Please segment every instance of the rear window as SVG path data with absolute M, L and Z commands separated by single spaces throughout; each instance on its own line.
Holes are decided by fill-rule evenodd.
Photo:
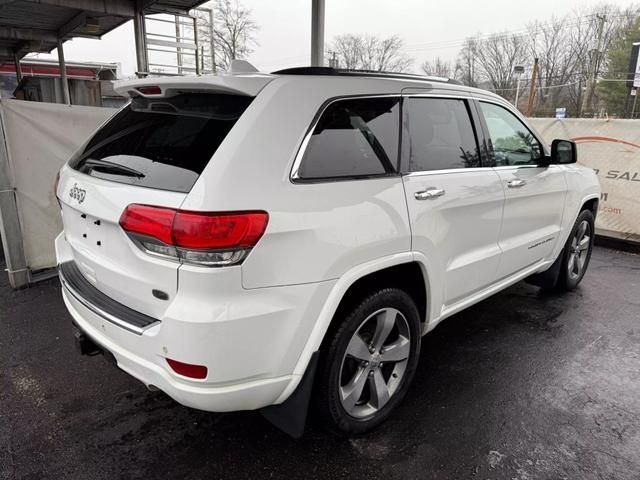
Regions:
M 145 187 L 188 193 L 217 149 L 241 115 L 252 101 L 252 97 L 223 94 L 188 93 L 166 98 L 151 99 L 142 97 L 136 97 L 95 134 L 82 150 L 70 163 L 71 167 L 85 174 L 111 181 Z
M 336 101 L 326 108 L 313 131 L 303 157 L 301 165 L 297 173 L 300 179 L 356 178 L 390 174 L 396 171 L 398 152 L 399 120 L 399 98 L 384 98 L 349 99 Z

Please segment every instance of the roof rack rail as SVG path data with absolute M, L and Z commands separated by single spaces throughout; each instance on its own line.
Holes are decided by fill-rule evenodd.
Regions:
M 456 80 L 448 78 L 407 73 L 366 70 L 354 69 L 342 69 L 330 67 L 308 66 L 310 67 L 296 67 L 270 72 L 275 75 L 306 75 L 349 76 L 375 77 L 405 79 L 412 79 L 438 82 L 462 85 L 462 83 Z

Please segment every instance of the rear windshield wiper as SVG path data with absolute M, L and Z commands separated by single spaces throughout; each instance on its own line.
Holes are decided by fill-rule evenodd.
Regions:
M 141 178 L 145 178 L 145 174 L 135 169 L 101 159 L 89 159 L 84 160 L 82 167 L 88 169 L 88 173 L 94 170 L 109 174 Z
M 76 168 L 80 168 L 85 161 L 87 159 L 96 151 L 102 147 L 142 129 L 146 128 L 153 123 L 149 120 L 135 124 L 124 129 L 109 136 L 92 147 L 82 153 L 76 160 L 72 160 Z M 105 163 L 111 163 L 110 161 Z

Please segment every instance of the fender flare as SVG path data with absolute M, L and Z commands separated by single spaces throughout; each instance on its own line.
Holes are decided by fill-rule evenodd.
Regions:
M 344 296 L 348 290 L 355 282 L 368 275 L 387 268 L 417 261 L 421 264 L 426 284 L 427 305 L 429 305 L 430 294 L 429 281 L 429 268 L 421 261 L 416 259 L 413 252 L 409 251 L 388 256 L 358 265 L 339 277 L 328 296 L 321 310 L 319 315 L 292 373 L 294 377 L 282 393 L 273 404 L 280 404 L 287 400 L 297 388 L 307 369 L 313 354 L 318 351 L 334 316 Z M 431 317 L 428 312 L 427 321 Z

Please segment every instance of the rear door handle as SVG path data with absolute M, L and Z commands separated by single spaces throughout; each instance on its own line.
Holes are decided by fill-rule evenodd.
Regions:
M 430 187 L 428 189 L 414 193 L 415 200 L 421 200 L 434 199 L 439 197 L 445 194 L 445 190 L 440 188 Z
M 524 186 L 525 184 L 526 186 L 526 181 L 521 179 L 515 179 L 507 182 L 507 186 L 510 188 L 519 188 Z

